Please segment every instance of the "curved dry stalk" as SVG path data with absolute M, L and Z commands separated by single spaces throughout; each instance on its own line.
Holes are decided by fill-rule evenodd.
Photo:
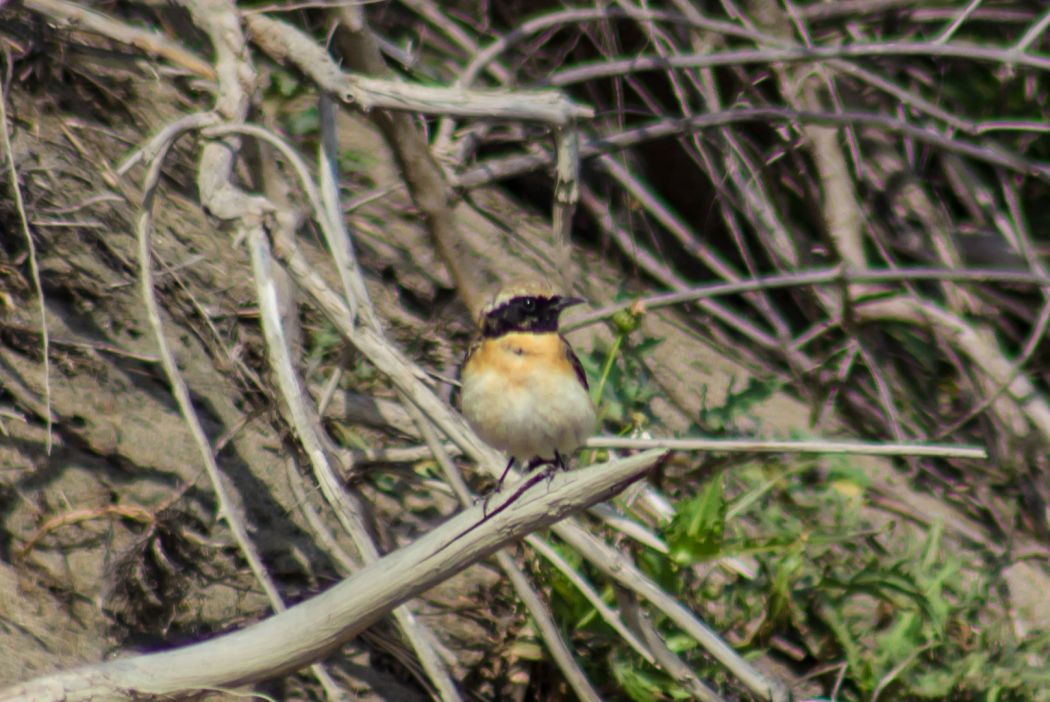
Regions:
M 228 494 L 213 452 L 194 409 L 190 395 L 167 341 L 159 305 L 155 296 L 151 265 L 152 205 L 165 156 L 174 139 L 182 133 L 198 128 L 207 119 L 202 115 L 192 115 L 179 121 L 179 129 L 169 131 L 170 139 L 158 152 L 151 163 L 143 180 L 143 202 L 137 224 L 138 250 L 140 270 L 140 285 L 147 316 L 157 341 L 159 357 L 182 415 L 197 446 L 219 504 L 219 517 L 226 521 L 250 567 L 271 602 L 276 606 L 282 601 L 279 592 L 266 570 L 248 534 L 238 509 Z
M 345 497 L 330 467 L 324 447 L 312 429 L 320 423 L 315 415 L 313 423 L 302 399 L 301 386 L 296 380 L 282 332 L 277 290 L 269 273 L 267 244 L 262 225 L 265 213 L 272 213 L 272 225 L 287 234 L 297 221 L 293 214 L 279 210 L 266 198 L 248 195 L 228 181 L 239 143 L 234 136 L 227 136 L 224 145 L 208 143 L 202 151 L 199 179 L 202 200 L 213 214 L 234 221 L 248 234 L 260 295 L 260 303 L 273 316 L 264 316 L 264 326 L 275 369 L 300 438 L 337 513 L 364 557 L 375 559 L 378 553 L 364 525 L 354 518 L 357 512 Z M 251 75 L 251 68 L 242 61 L 244 46 L 237 31 L 227 31 L 232 6 L 221 3 L 214 5 L 202 0 L 192 6 L 197 21 L 207 27 L 217 50 L 221 92 L 219 104 L 227 118 L 242 119 L 246 103 L 241 80 Z M 264 139 L 277 148 L 293 163 L 314 210 L 316 218 L 336 252 L 337 260 L 349 269 L 353 257 L 348 238 L 342 228 L 337 204 L 329 197 L 330 209 L 325 208 L 323 195 L 312 181 L 306 167 L 292 150 L 264 130 L 245 129 L 215 129 L 218 135 L 245 133 Z M 430 647 L 429 641 L 408 611 L 399 607 L 394 616 L 406 637 L 415 648 L 431 680 L 445 700 L 461 699 L 447 670 Z M 349 301 L 362 296 L 363 286 L 355 288 L 352 268 L 343 276 Z M 368 300 L 355 306 L 365 319 L 375 324 Z M 323 175 L 332 175 L 329 168 Z
M 50 338 L 47 320 L 47 309 L 34 242 L 30 230 L 10 139 L 7 109 L 7 86 L 0 83 L 0 138 L 13 201 L 17 212 L 20 230 L 25 240 L 30 276 L 37 302 L 40 319 L 41 353 L 42 357 L 44 398 L 44 415 L 46 430 L 46 454 L 51 455 L 53 440 L 53 424 L 54 418 L 51 408 L 51 389 Z M 3 50 L 5 66 L 10 69 L 10 51 Z
M 277 676 L 323 658 L 399 605 L 526 534 L 552 524 L 581 509 L 606 500 L 647 473 L 664 452 L 657 450 L 555 476 L 544 494 L 521 499 L 456 541 L 452 538 L 484 518 L 484 505 L 467 510 L 410 544 L 369 565 L 322 594 L 239 631 L 175 650 L 125 658 L 42 677 L 0 691 L 0 701 L 30 700 L 65 702 L 153 696 L 175 696 L 195 693 L 203 689 L 227 688 Z
M 182 130 L 172 130 L 168 141 L 150 164 L 144 179 L 142 212 L 137 226 L 138 234 L 141 284 L 147 315 L 157 340 L 160 361 L 167 375 L 181 413 L 201 454 L 219 504 L 219 516 L 228 524 L 242 554 L 276 612 L 285 612 L 286 606 L 247 532 L 242 514 L 228 494 L 213 452 L 193 407 L 189 392 L 166 340 L 160 309 L 155 297 L 150 261 L 151 209 L 164 158 L 169 147 Z M 325 690 L 328 700 L 346 699 L 338 685 L 321 663 L 313 663 L 313 672 Z M 198 115 L 183 121 L 182 128 L 186 130 L 195 128 L 210 120 Z M 97 699 L 98 693 L 92 691 L 87 699 Z

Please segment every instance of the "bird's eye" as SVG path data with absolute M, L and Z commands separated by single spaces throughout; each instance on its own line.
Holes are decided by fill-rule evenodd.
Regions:
M 535 309 L 536 305 L 536 300 L 533 298 L 525 298 L 522 302 L 523 309 L 527 311 L 531 311 Z

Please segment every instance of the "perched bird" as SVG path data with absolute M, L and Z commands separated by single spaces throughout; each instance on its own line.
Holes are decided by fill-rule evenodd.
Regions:
M 558 332 L 559 316 L 563 309 L 584 302 L 580 298 L 561 296 L 546 281 L 526 280 L 511 283 L 503 287 L 481 311 L 478 321 L 478 332 L 466 355 L 461 374 L 461 408 L 468 421 L 481 438 L 492 446 L 509 454 L 510 460 L 499 481 L 500 485 L 517 460 L 524 462 L 527 472 L 545 464 L 565 469 L 564 458 L 581 445 L 595 429 L 596 417 L 585 374 L 579 360 L 567 340 Z

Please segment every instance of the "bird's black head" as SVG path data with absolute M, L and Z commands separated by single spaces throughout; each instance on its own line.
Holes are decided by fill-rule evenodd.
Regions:
M 510 332 L 557 332 L 560 311 L 585 301 L 579 298 L 556 295 L 520 295 L 511 298 L 486 312 L 482 319 L 482 334 L 487 337 L 497 337 Z

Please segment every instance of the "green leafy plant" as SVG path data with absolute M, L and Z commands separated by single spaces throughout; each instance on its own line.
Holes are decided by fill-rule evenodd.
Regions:
M 581 362 L 590 378 L 597 378 L 592 384 L 592 396 L 598 409 L 599 419 L 618 433 L 626 433 L 649 422 L 651 415 L 648 405 L 655 393 L 645 359 L 662 340 L 640 334 L 640 313 L 626 309 L 615 314 L 611 325 L 615 333 L 612 343 L 608 345 L 599 342 L 591 353 L 581 355 Z

